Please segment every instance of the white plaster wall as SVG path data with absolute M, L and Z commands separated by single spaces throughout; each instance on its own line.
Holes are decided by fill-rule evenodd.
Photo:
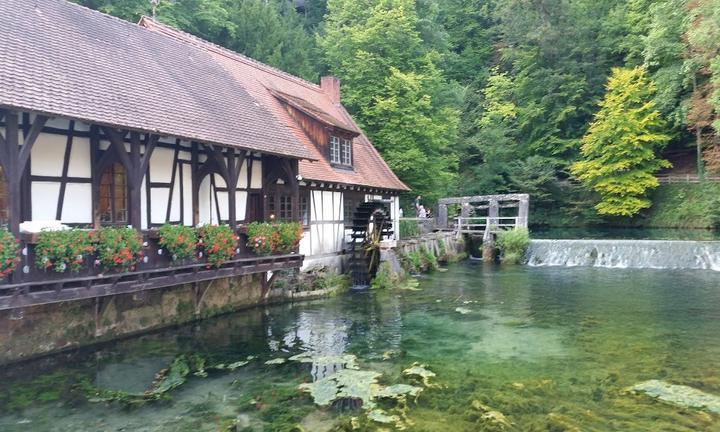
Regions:
M 236 221 L 242 221 L 245 219 L 248 194 L 247 191 L 236 191 L 236 203 L 235 207 L 236 211 Z
M 248 168 L 249 160 L 245 159 L 242 164 L 240 170 L 237 187 L 240 188 L 246 189 L 248 186 L 247 172 Z
M 228 220 L 229 216 L 229 211 L 228 192 L 216 192 L 219 207 L 220 215 L 221 220 Z
M 146 188 L 146 176 L 144 176 L 141 185 L 141 229 L 148 229 L 149 223 L 147 216 L 147 205 L 148 207 Z
M 167 183 L 171 182 L 174 156 L 174 151 L 166 148 L 156 148 L 151 155 L 150 166 L 151 180 L 154 182 L 162 182 Z
M 183 215 L 185 225 L 192 225 L 193 219 L 192 192 L 192 167 L 187 164 L 182 165 L 183 173 L 183 198 L 184 202 Z
M 56 213 L 59 196 L 60 183 L 56 182 L 32 182 L 31 188 L 32 200 L 31 198 L 32 212 L 32 219 L 35 221 L 41 221 L 56 220 Z
M 251 188 L 262 188 L 262 160 L 253 160 L 252 166 L 251 179 Z
M 309 256 L 340 252 L 343 246 L 344 227 L 343 218 L 343 193 L 334 191 L 325 191 L 311 190 L 310 197 L 310 209 L 311 223 L 309 232 L 307 234 L 309 238 L 304 246 L 305 254 Z
M 50 176 L 54 176 L 58 177 L 62 175 L 62 171 L 65 151 L 68 137 L 54 134 L 41 133 L 37 139 L 31 150 L 31 171 L 32 175 Z
M 71 177 L 91 178 L 91 160 L 90 141 L 88 138 L 80 137 L 74 137 L 73 140 L 69 162 L 68 171 L 68 175 Z
M 210 176 L 206 176 L 202 181 L 199 188 L 199 224 L 216 224 L 217 222 L 213 190 L 210 180 Z
M 66 185 L 65 196 L 61 217 L 62 222 L 67 223 L 92 223 L 92 186 L 88 183 L 69 183 Z M 33 208 L 33 215 L 35 214 Z
M 180 189 L 181 185 L 180 178 L 179 174 L 176 173 L 176 177 L 172 193 L 172 198 L 170 212 L 170 221 L 175 222 L 180 221 L 182 212 L 180 200 L 181 191 Z
M 167 204 L 169 195 L 170 188 L 165 188 L 153 187 L 150 191 L 150 201 L 151 223 L 164 223 L 166 219 Z

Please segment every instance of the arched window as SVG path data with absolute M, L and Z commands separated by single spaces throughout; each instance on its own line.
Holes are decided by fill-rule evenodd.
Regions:
M 121 163 L 113 163 L 104 170 L 101 176 L 98 200 L 98 211 L 100 223 L 105 224 L 127 224 L 129 219 L 128 216 L 128 189 L 127 176 L 125 168 Z
M 9 198 L 8 187 L 3 169 L 0 166 L 0 225 L 7 225 L 9 222 Z

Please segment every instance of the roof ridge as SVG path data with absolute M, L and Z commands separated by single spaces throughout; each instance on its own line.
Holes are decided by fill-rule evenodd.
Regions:
M 159 22 L 147 16 L 142 15 L 140 22 L 149 21 L 152 25 L 157 27 L 162 31 L 166 33 L 175 33 L 179 36 L 170 35 L 177 38 L 182 37 L 207 46 L 201 47 L 204 49 L 213 49 L 219 54 L 227 56 L 256 68 L 261 69 L 276 76 L 290 80 L 316 91 L 324 93 L 319 85 L 300 77 L 237 52 L 187 32 Z

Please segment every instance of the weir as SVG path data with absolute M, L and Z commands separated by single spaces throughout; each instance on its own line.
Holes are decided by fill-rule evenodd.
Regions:
M 526 253 L 527 264 L 531 266 L 575 266 L 617 268 L 685 269 L 702 269 L 720 271 L 720 241 L 680 241 L 658 240 L 532 240 Z

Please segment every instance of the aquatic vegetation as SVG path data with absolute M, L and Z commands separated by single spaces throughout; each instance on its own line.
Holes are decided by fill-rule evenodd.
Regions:
M 347 369 L 360 369 L 357 365 L 357 358 L 354 354 L 320 355 L 309 352 L 305 352 L 300 354 L 289 357 L 288 360 L 304 363 L 311 363 L 315 365 L 322 366 L 341 365 Z
M 433 385 L 430 383 L 430 379 L 435 377 L 436 375 L 433 371 L 428 370 L 426 365 L 415 362 L 408 368 L 403 370 L 403 375 L 413 377 L 419 378 L 427 388 Z
M 499 411 L 493 409 L 477 400 L 473 400 L 472 407 L 482 413 L 480 417 L 481 422 L 489 425 L 494 426 L 501 430 L 503 429 L 512 427 L 512 423 L 508 420 L 504 414 Z
M 439 267 L 437 259 L 433 252 L 429 250 L 425 245 L 421 244 L 418 249 L 418 254 L 419 254 L 423 264 L 423 268 L 428 271 L 434 271 Z
M 635 385 L 631 388 L 635 392 L 645 394 L 671 404 L 677 405 L 683 407 L 699 409 L 705 409 L 716 414 L 720 414 L 720 396 L 710 394 L 688 386 L 671 384 L 660 380 L 649 380 Z
M 362 401 L 362 407 L 365 409 L 371 409 L 375 407 L 374 400 L 380 387 L 376 379 L 382 375 L 378 372 L 347 369 L 343 369 L 335 373 L 312 383 L 304 383 L 299 386 L 300 390 L 310 393 L 316 404 L 323 406 L 327 406 L 338 400 L 347 399 L 354 399 Z
M 519 263 L 522 259 L 530 243 L 530 238 L 528 230 L 524 228 L 514 228 L 516 229 L 500 231 L 497 235 L 496 246 L 500 251 L 501 259 L 504 263 L 513 264 Z

